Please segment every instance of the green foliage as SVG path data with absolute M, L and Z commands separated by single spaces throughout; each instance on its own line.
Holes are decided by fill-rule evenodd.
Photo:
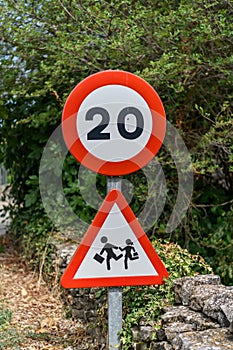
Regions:
M 12 314 L 11 310 L 7 309 L 4 305 L 0 299 L 0 349 L 9 349 L 13 347 L 15 350 L 20 349 L 20 344 L 22 343 L 23 339 L 23 335 L 21 334 L 15 329 L 11 327 Z
M 11 224 L 11 234 L 19 251 L 20 251 L 22 258 L 33 267 L 38 270 L 40 274 L 45 273 L 47 277 L 50 277 L 53 272 L 52 261 L 52 255 L 54 252 L 54 247 L 51 242 L 55 234 L 53 226 L 48 217 L 44 216 L 42 211 L 37 208 L 37 210 L 30 209 L 26 208 L 25 211 L 21 210 L 19 215 L 15 216 Z
M 186 243 L 190 250 L 195 253 L 198 252 L 203 256 L 205 256 L 205 260 L 212 266 L 215 272 L 221 276 L 224 283 L 231 286 L 233 282 L 233 264 L 232 260 L 233 248 L 233 243 L 232 239 L 233 235 L 233 218 L 232 201 L 220 206 L 214 203 L 210 205 L 200 204 L 192 211 L 192 217 L 188 223 L 189 227 L 188 226 L 189 237 L 185 238 Z M 215 190 L 214 195 L 205 190 L 202 197 L 199 202 L 209 203 L 209 197 L 210 195 L 213 202 L 218 202 L 221 197 L 223 202 L 225 198 L 224 191 Z
M 45 219 L 40 219 L 37 221 L 33 221 L 27 224 L 23 238 L 22 244 L 23 250 L 22 248 L 22 253 L 28 262 L 32 265 L 38 266 L 45 271 L 48 276 L 51 272 L 51 267 L 52 263 L 51 254 L 55 251 L 51 243 L 51 240 L 53 236 L 53 231 L 49 230 L 50 226 L 50 222 L 43 220 Z
M 12 312 L 8 309 L 4 308 L 2 303 L 0 300 L 0 324 L 1 328 L 0 328 L 1 330 L 10 324 L 11 320 L 12 320 Z
M 140 321 L 148 322 L 153 321 L 155 328 L 155 339 L 156 337 L 156 329 L 160 329 L 160 316 L 163 308 L 174 303 L 173 281 L 177 278 L 181 277 L 194 275 L 198 273 L 207 274 L 212 272 L 211 268 L 205 262 L 203 258 L 199 255 L 192 255 L 186 250 L 181 248 L 179 245 L 172 243 L 160 244 L 162 243 L 153 239 L 153 245 L 161 259 L 165 265 L 169 273 L 169 278 L 165 282 L 165 284 L 158 286 L 147 286 L 125 287 L 123 290 L 123 305 L 124 319 L 121 337 L 125 350 L 132 348 L 132 328 L 138 325 Z
M 192 202 L 188 214 L 179 227 L 171 234 L 166 233 L 166 226 L 176 199 L 178 185 L 175 165 L 164 146 L 157 156 L 166 176 L 167 190 L 167 200 L 163 214 L 151 230 L 157 237 L 168 238 L 180 243 L 194 253 L 198 251 L 204 255 L 227 284 L 233 284 L 231 263 L 232 249 L 230 238 L 232 234 L 232 187 L 233 182 L 232 131 L 232 90 L 233 76 L 232 41 L 233 25 L 231 19 L 233 10 L 230 2 L 190 0 L 174 1 L 135 0 L 87 1 L 68 1 L 42 0 L 38 2 L 30 0 L 20 1 L 0 0 L 1 8 L 2 48 L 0 76 L 3 83 L 0 89 L 0 162 L 4 163 L 9 173 L 12 204 L 10 208 L 12 226 L 16 239 L 25 242 L 28 236 L 31 246 L 41 235 L 35 232 L 41 232 L 41 221 L 46 223 L 42 236 L 45 242 L 52 229 L 44 211 L 40 196 L 38 171 L 43 148 L 54 129 L 60 124 L 62 108 L 69 93 L 75 85 L 90 74 L 107 69 L 120 69 L 135 73 L 149 82 L 158 92 L 164 104 L 168 120 L 179 130 L 191 154 L 193 164 L 195 185 Z M 78 167 L 72 156 L 67 156 L 63 168 L 64 193 L 72 208 L 79 217 L 90 223 L 96 212 L 83 200 L 80 188 L 76 188 Z M 133 210 L 138 213 L 146 201 L 147 185 L 142 171 L 124 178 L 133 181 L 135 191 L 132 203 Z M 99 176 L 96 181 L 100 195 L 104 196 L 104 179 Z M 36 249 L 34 255 L 39 256 L 39 245 Z

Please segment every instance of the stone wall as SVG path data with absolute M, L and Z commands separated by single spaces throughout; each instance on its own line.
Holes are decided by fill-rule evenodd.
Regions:
M 151 324 L 141 323 L 137 328 L 133 330 L 134 346 L 135 350 L 151 349 L 156 350 L 220 350 L 233 349 L 233 287 L 228 287 L 221 285 L 219 276 L 213 275 L 198 275 L 194 277 L 184 277 L 176 280 L 174 286 L 176 301 L 176 305 L 165 308 L 162 317 L 162 324 L 161 329 L 157 331 L 157 341 L 151 340 L 154 333 L 153 321 Z
M 0 185 L 0 236 L 3 236 L 6 232 L 9 226 L 10 222 L 9 218 L 9 214 L 3 213 L 3 210 L 9 203 L 8 197 L 4 202 L 2 197 L 6 188 L 6 185 Z
M 133 341 L 132 350 L 143 350 L 147 349 L 156 350 L 225 350 L 229 349 L 233 350 L 233 287 L 229 287 L 221 285 L 219 276 L 213 275 L 198 275 L 194 277 L 184 277 L 176 280 L 174 286 L 176 305 L 168 307 L 163 310 L 161 329 L 155 330 L 156 321 L 147 323 L 143 318 L 137 327 L 132 330 Z M 79 319 L 86 325 L 87 333 L 90 338 L 90 349 L 106 349 L 107 330 L 106 311 L 106 288 L 99 289 L 91 288 L 89 289 L 78 289 L 68 290 L 64 293 L 67 303 L 70 307 L 72 316 Z M 57 264 L 62 274 L 75 250 L 77 245 L 68 247 L 61 246 L 57 251 Z M 153 340 L 156 331 L 157 341 Z
M 106 309 L 107 292 L 106 288 L 81 288 L 79 289 L 75 289 L 63 290 L 64 300 L 70 309 L 71 315 L 74 319 L 80 319 L 86 327 L 87 334 L 90 341 L 90 349 L 97 350 L 106 349 L 107 329 L 107 307 Z M 77 244 L 73 245 L 69 243 L 68 244 L 56 245 L 57 253 L 55 262 L 60 273 L 62 275 L 70 261 L 71 258 L 77 248 Z

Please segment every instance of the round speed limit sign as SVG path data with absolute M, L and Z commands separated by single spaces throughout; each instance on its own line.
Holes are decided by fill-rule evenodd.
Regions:
M 143 167 L 155 156 L 162 144 L 164 138 L 166 127 L 166 119 L 163 105 L 156 91 L 143 79 L 129 72 L 110 70 L 94 74 L 81 81 L 72 91 L 68 97 L 64 107 L 62 118 L 62 125 L 63 135 L 68 148 L 73 155 L 81 164 L 94 171 L 105 175 L 114 176 L 128 174 L 136 171 Z

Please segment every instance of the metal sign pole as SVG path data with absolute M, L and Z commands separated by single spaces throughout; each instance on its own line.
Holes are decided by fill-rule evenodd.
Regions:
M 116 349 L 114 350 L 120 350 L 121 345 L 120 344 L 120 338 L 119 334 L 122 328 L 122 287 L 109 287 L 108 290 L 108 350 Z M 107 177 L 107 192 L 113 189 L 121 190 L 121 179 L 118 177 Z

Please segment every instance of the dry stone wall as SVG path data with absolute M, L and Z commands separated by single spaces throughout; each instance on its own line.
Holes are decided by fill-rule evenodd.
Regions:
M 175 295 L 177 305 L 165 308 L 162 317 L 162 324 L 161 328 L 157 333 L 158 341 L 150 341 L 154 332 L 153 323 L 149 325 L 138 325 L 136 333 L 134 329 L 134 349 L 141 350 L 147 349 L 160 350 L 225 350 L 229 349 L 233 350 L 233 336 L 232 332 L 233 318 L 233 287 L 221 286 L 219 276 L 213 275 L 199 275 L 194 277 L 184 277 L 176 280 L 174 284 Z
M 80 319 L 86 327 L 87 334 L 90 338 L 90 349 L 99 350 L 106 349 L 107 329 L 107 310 L 105 310 L 107 294 L 106 288 L 82 288 L 76 289 L 63 290 L 63 297 L 70 309 L 71 315 L 74 319 Z M 77 244 L 73 245 L 69 243 L 67 244 L 55 245 L 57 250 L 55 262 L 60 273 L 62 275 L 70 261 L 71 258 L 77 248 Z
M 6 201 L 5 199 L 4 202 L 2 197 L 4 193 L 6 186 L 7 185 L 0 185 L 0 236 L 3 236 L 6 232 L 8 228 L 10 223 L 9 216 L 10 215 L 7 215 L 2 212 L 4 208 L 4 207 L 8 205 L 9 200 Z
M 165 308 L 163 311 L 161 329 L 157 330 L 155 328 L 156 320 L 149 323 L 142 318 L 138 326 L 132 329 L 132 337 L 133 339 L 132 350 L 220 350 L 233 350 L 233 287 L 221 285 L 219 276 L 215 275 L 199 275 L 192 277 L 185 277 L 178 279 L 174 282 L 175 299 L 176 305 Z M 83 321 L 87 328 L 87 332 L 90 337 L 90 349 L 106 349 L 107 328 L 106 313 L 104 306 L 106 303 L 106 289 L 92 289 L 76 289 L 66 291 L 65 296 L 73 317 Z M 56 261 L 62 274 L 75 250 L 76 246 L 60 246 L 57 252 Z M 102 315 L 102 322 L 98 321 Z M 155 332 L 157 340 L 153 340 L 155 337 Z

